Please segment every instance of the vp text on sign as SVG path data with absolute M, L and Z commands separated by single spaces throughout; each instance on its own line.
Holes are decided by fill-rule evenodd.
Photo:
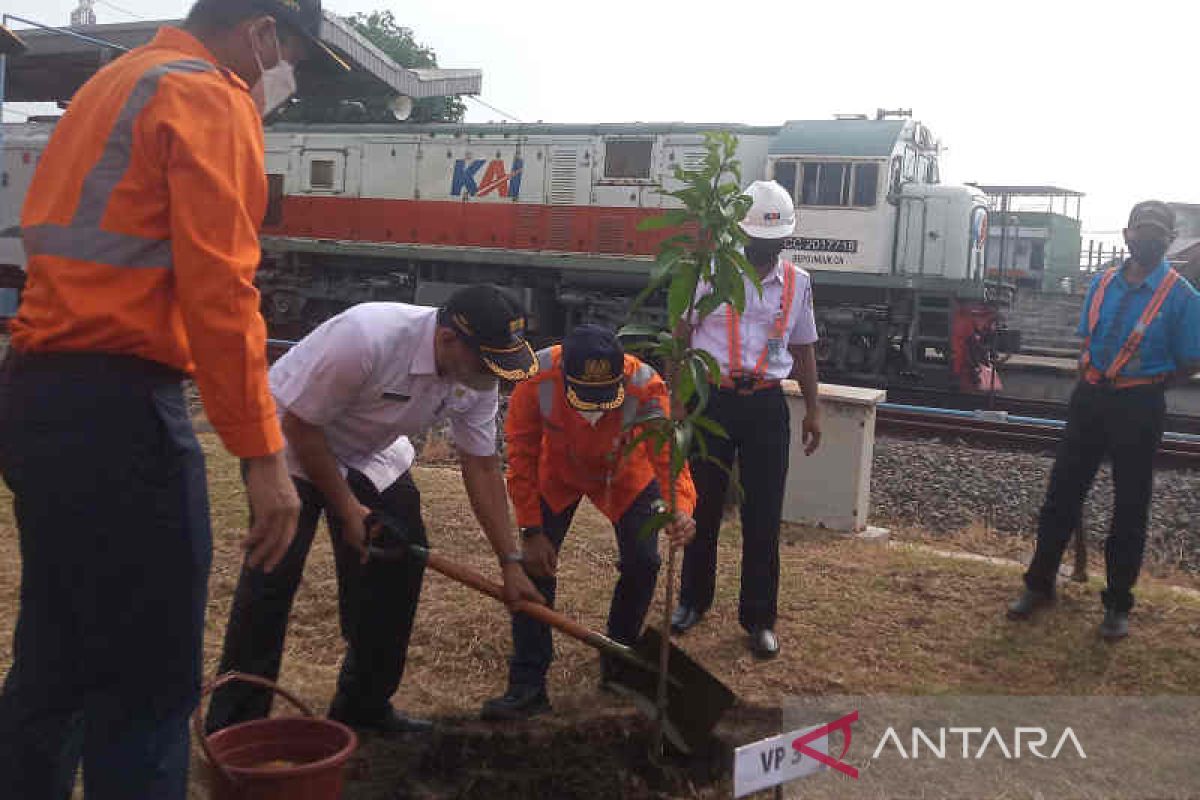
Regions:
M 793 747 L 793 742 L 819 730 L 822 725 L 779 735 L 737 748 L 735 753 L 734 776 L 734 796 L 738 798 L 791 781 L 809 776 L 828 768 L 813 756 Z M 829 742 L 827 733 L 824 737 L 806 743 L 805 748 L 828 757 Z

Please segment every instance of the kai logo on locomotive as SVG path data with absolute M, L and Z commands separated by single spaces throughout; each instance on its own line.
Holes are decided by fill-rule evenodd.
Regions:
M 519 199 L 523 169 L 523 159 L 518 157 L 513 159 L 510 170 L 502 159 L 478 160 L 459 159 L 455 162 L 450 193 L 454 197 L 484 197 L 495 192 L 500 198 Z

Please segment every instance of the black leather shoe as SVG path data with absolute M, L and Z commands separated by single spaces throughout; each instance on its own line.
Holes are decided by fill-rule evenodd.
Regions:
M 1029 620 L 1036 611 L 1053 606 L 1057 602 L 1054 594 L 1031 590 L 1026 588 L 1019 597 L 1007 607 L 1007 617 L 1011 620 Z
M 386 735 L 413 734 L 429 733 L 433 727 L 432 721 L 409 717 L 397 712 L 390 704 L 382 715 L 365 717 L 349 713 L 335 700 L 329 711 L 328 718 L 342 723 L 355 730 Z
M 523 720 L 550 711 L 551 707 L 544 686 L 510 686 L 504 695 L 484 701 L 481 712 L 481 719 L 488 721 L 512 721 Z
M 1104 619 L 1099 627 L 1099 633 L 1106 641 L 1115 641 L 1125 638 L 1129 633 L 1129 612 L 1121 612 L 1106 608 Z
M 700 622 L 703 618 L 704 614 L 689 607 L 681 605 L 676 607 L 672 615 L 671 622 L 671 628 L 672 632 L 678 635 L 686 632 Z
M 762 660 L 772 659 L 778 656 L 780 648 L 777 637 L 770 628 L 762 628 L 752 633 L 750 639 L 750 650 L 755 657 Z

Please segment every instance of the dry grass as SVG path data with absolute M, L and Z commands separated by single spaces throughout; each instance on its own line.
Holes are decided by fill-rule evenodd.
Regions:
M 680 642 L 749 702 L 773 707 L 795 694 L 830 693 L 1184 694 L 1200 686 L 1200 603 L 1166 592 L 1152 581 L 1142 588 L 1131 641 L 1113 647 L 1102 644 L 1094 634 L 1100 611 L 1095 586 L 1065 585 L 1059 611 L 1034 625 L 1014 625 L 1003 620 L 1001 608 L 1019 586 L 1018 572 L 995 566 L 951 560 L 926 553 L 868 545 L 830 535 L 793 529 L 783 550 L 779 632 L 784 654 L 764 665 L 749 658 L 736 619 L 740 542 L 735 524 L 723 535 L 717 603 L 706 622 Z M 408 668 L 395 702 L 412 713 L 437 716 L 473 715 L 483 700 L 504 689 L 509 647 L 508 616 L 498 604 L 434 574 L 428 575 L 412 639 Z M 322 711 L 332 693 L 341 650 L 336 611 L 336 580 L 326 535 L 321 533 L 313 549 L 291 622 L 281 682 Z M 207 671 L 214 672 L 238 567 L 246 513 L 236 464 L 208 433 L 201 438 L 208 453 L 215 548 L 205 651 Z M 560 560 L 560 609 L 602 629 L 615 576 L 616 549 L 610 526 L 585 503 Z M 445 468 L 417 468 L 431 542 L 441 552 L 495 576 L 495 562 L 467 506 L 456 470 Z M 618 702 L 596 692 L 596 655 L 585 648 L 558 636 L 550 686 L 559 716 L 587 715 Z M 0 498 L 0 671 L 8 665 L 19 578 L 19 557 L 8 497 Z

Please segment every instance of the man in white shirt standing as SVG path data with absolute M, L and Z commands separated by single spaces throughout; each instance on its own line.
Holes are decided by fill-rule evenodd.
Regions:
M 724 304 L 692 329 L 692 345 L 708 351 L 720 365 L 722 378 L 719 390 L 712 393 L 706 414 L 724 428 L 729 438 L 707 437 L 708 450 L 723 466 L 695 458 L 691 465 L 698 498 L 695 516 L 698 534 L 686 550 L 682 571 L 680 601 L 672 616 L 672 630 L 681 634 L 697 624 L 713 603 L 717 565 L 717 541 L 731 469 L 736 455 L 744 495 L 741 507 L 742 565 L 739 621 L 750 635 L 749 648 L 759 658 L 774 658 L 780 649 L 775 630 L 779 576 L 779 531 L 789 458 L 790 414 L 779 382 L 793 376 L 799 381 L 808 410 L 802 425 L 807 454 L 813 453 L 821 441 L 815 344 L 817 337 L 809 274 L 781 258 L 786 238 L 795 232 L 796 214 L 791 195 L 776 182 L 756 181 L 744 192 L 754 200 L 741 227 L 750 238 L 744 253 L 762 281 L 761 295 L 749 279 L 745 279 L 745 310 L 740 314 Z
M 521 549 L 515 542 L 501 462 L 496 449 L 499 377 L 515 382 L 535 375 L 538 363 L 524 338 L 525 313 L 513 299 L 496 287 L 479 285 L 457 291 L 441 309 L 394 303 L 367 303 L 353 307 L 316 328 L 270 369 L 270 386 L 282 417 L 289 467 L 303 504 L 295 538 L 285 558 L 272 573 L 243 566 L 227 627 L 220 672 L 235 670 L 277 680 L 290 608 L 321 513 L 327 515 L 338 575 L 340 620 L 346 651 L 329 716 L 354 727 L 386 733 L 421 732 L 431 724 L 400 715 L 389 702 L 400 682 L 424 567 L 418 560 L 367 560 L 365 518 L 378 510 L 403 523 L 413 540 L 426 545 L 418 490 L 409 473 L 415 452 L 407 437 L 427 431 L 436 422 L 446 418 L 459 453 L 463 481 L 475 515 L 501 563 L 506 599 L 544 602 L 523 571 Z M 208 716 L 209 731 L 269 714 L 272 695 L 257 687 L 233 683 L 214 693 Z

